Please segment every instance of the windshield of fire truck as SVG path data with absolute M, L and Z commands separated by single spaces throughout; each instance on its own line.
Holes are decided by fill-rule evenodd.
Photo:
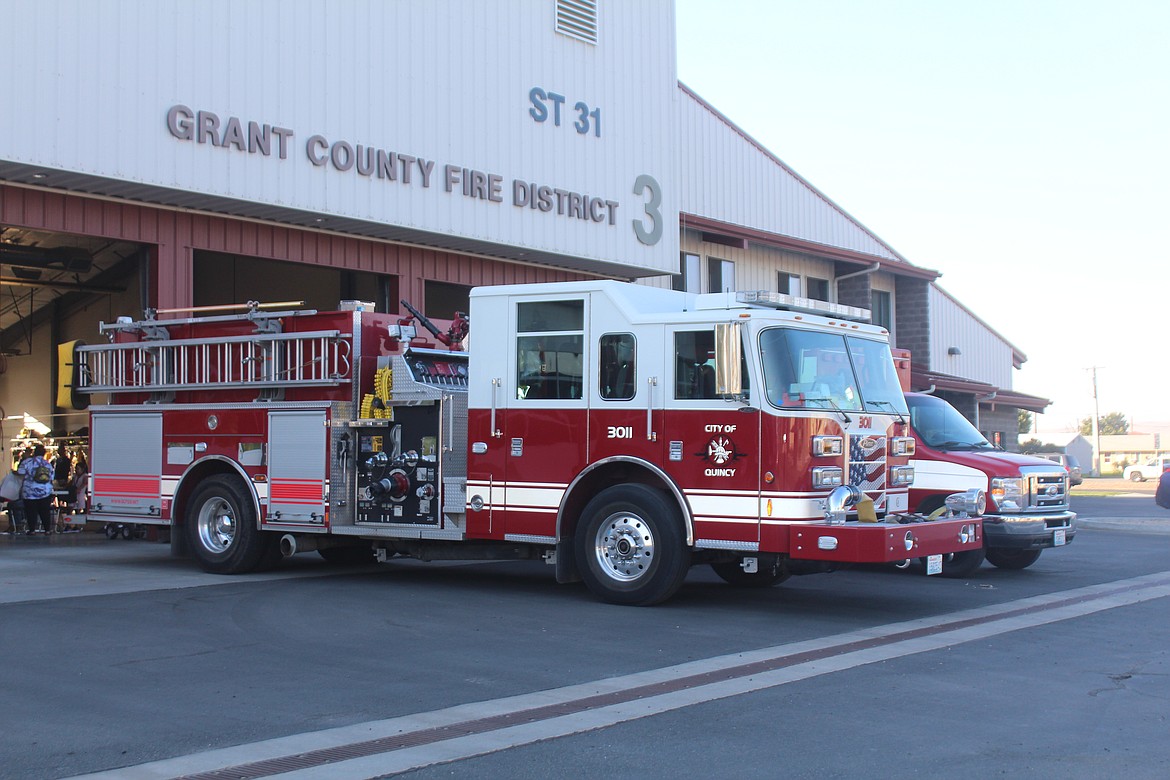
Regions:
M 888 345 L 884 342 L 830 333 L 784 328 L 768 328 L 760 334 L 760 344 L 766 396 L 773 405 L 786 408 L 818 408 L 848 411 L 870 411 L 889 414 L 907 414 L 906 408 Z

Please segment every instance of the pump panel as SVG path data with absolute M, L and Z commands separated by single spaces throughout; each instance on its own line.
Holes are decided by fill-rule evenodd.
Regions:
M 393 410 L 394 420 L 360 425 L 355 429 L 357 449 L 357 482 L 356 523 L 439 525 L 441 504 L 440 454 L 440 417 L 438 404 L 429 403 L 415 406 L 395 406 Z

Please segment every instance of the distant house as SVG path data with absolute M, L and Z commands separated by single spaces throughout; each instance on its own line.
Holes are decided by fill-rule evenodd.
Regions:
M 1123 435 L 1104 435 L 1100 436 L 1102 461 L 1101 469 L 1104 474 L 1116 473 L 1120 474 L 1126 466 L 1144 462 L 1157 456 L 1170 453 L 1170 450 L 1162 449 L 1161 434 L 1130 433 Z
M 1079 433 L 1068 432 L 1070 433 L 1045 433 L 1042 438 L 1043 446 L 1037 450 L 1045 452 L 1062 452 L 1076 459 L 1085 475 L 1089 475 L 1093 469 L 1094 459 L 1093 445 L 1091 441 Z M 1019 439 L 1021 443 L 1037 438 L 1032 434 L 1020 434 Z

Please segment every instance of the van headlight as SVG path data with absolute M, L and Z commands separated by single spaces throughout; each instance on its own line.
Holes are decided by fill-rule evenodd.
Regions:
M 1023 499 L 1022 478 L 995 478 L 991 480 L 990 489 L 991 498 L 1000 510 L 1023 510 Z

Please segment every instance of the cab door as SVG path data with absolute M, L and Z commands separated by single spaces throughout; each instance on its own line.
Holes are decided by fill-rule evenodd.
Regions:
M 504 380 L 502 404 L 507 411 L 498 417 L 504 445 L 504 500 L 506 511 L 502 523 L 505 538 L 550 542 L 555 540 L 558 509 L 569 483 L 588 463 L 589 400 L 585 378 L 591 374 L 591 352 L 584 338 L 589 329 L 589 295 L 552 294 L 525 298 L 514 302 L 509 315 L 514 323 L 509 368 Z
M 758 550 L 760 517 L 760 412 L 745 403 L 724 398 L 717 391 L 715 380 L 715 333 L 712 325 L 700 326 L 677 326 L 667 330 L 668 381 L 664 391 L 666 405 L 664 428 L 670 470 L 682 487 L 693 512 L 696 544 L 702 547 L 704 542 L 723 549 Z M 752 392 L 745 369 L 743 378 L 746 394 Z

